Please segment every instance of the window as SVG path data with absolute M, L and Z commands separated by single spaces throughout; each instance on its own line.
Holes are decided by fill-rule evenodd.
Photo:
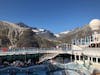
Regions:
M 96 58 L 93 58 L 93 62 L 96 62 Z
M 98 58 L 98 63 L 100 63 L 100 58 Z
M 85 40 L 83 38 L 82 41 L 82 45 L 84 45 Z
M 93 40 L 93 36 L 91 36 L 91 43 Z

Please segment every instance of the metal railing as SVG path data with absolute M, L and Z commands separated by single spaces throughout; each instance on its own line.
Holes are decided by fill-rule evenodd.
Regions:
M 16 54 L 14 55 L 23 54 L 30 54 L 43 53 L 57 53 L 65 51 L 60 48 L 16 48 L 14 49 L 9 49 L 5 51 L 1 50 L 0 49 L 0 53 L 1 57 L 3 55 L 13 55 Z

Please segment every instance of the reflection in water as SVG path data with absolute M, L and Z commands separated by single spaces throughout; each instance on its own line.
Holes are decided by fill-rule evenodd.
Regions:
M 0 75 L 46 75 L 46 72 L 44 71 L 38 71 L 36 72 L 4 72 L 0 73 Z
M 70 70 L 60 70 L 62 71 L 56 71 L 49 74 L 51 75 L 83 75 L 83 74 Z
M 54 64 L 49 63 L 45 64 L 47 63 L 39 65 L 27 67 L 26 68 L 16 67 L 12 67 L 12 66 L 0 69 L 0 75 L 90 75 L 90 72 L 87 70 L 88 69 L 83 66 L 78 64 L 72 63 L 62 64 L 58 64 L 54 65 Z
M 31 66 L 26 68 L 12 67 L 8 67 L 0 69 L 0 75 L 46 75 L 46 70 L 47 72 L 46 68 L 46 65 L 39 65 L 35 66 Z

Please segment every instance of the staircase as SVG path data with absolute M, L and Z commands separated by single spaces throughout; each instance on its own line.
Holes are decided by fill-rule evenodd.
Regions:
M 40 58 L 38 63 L 40 63 L 46 60 L 51 59 L 57 56 L 59 53 L 54 53 L 50 54 L 45 54 L 42 56 Z

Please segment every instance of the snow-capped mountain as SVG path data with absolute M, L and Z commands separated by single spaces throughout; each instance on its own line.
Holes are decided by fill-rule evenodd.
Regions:
M 61 32 L 58 34 L 53 34 L 58 38 L 62 37 L 66 35 L 71 31 L 63 31 L 65 32 Z
M 67 34 L 71 31 L 66 31 L 58 33 L 62 35 L 63 34 Z
M 49 47 L 55 44 L 52 44 L 56 37 L 55 37 L 53 33 L 48 30 L 44 29 L 34 28 L 36 27 L 31 27 L 23 23 L 15 23 L 4 21 L 0 21 L 0 42 L 1 40 L 0 45 L 2 47 L 12 47 L 10 46 L 17 47 Z
M 58 34 L 54 34 L 57 38 L 61 36 Z

